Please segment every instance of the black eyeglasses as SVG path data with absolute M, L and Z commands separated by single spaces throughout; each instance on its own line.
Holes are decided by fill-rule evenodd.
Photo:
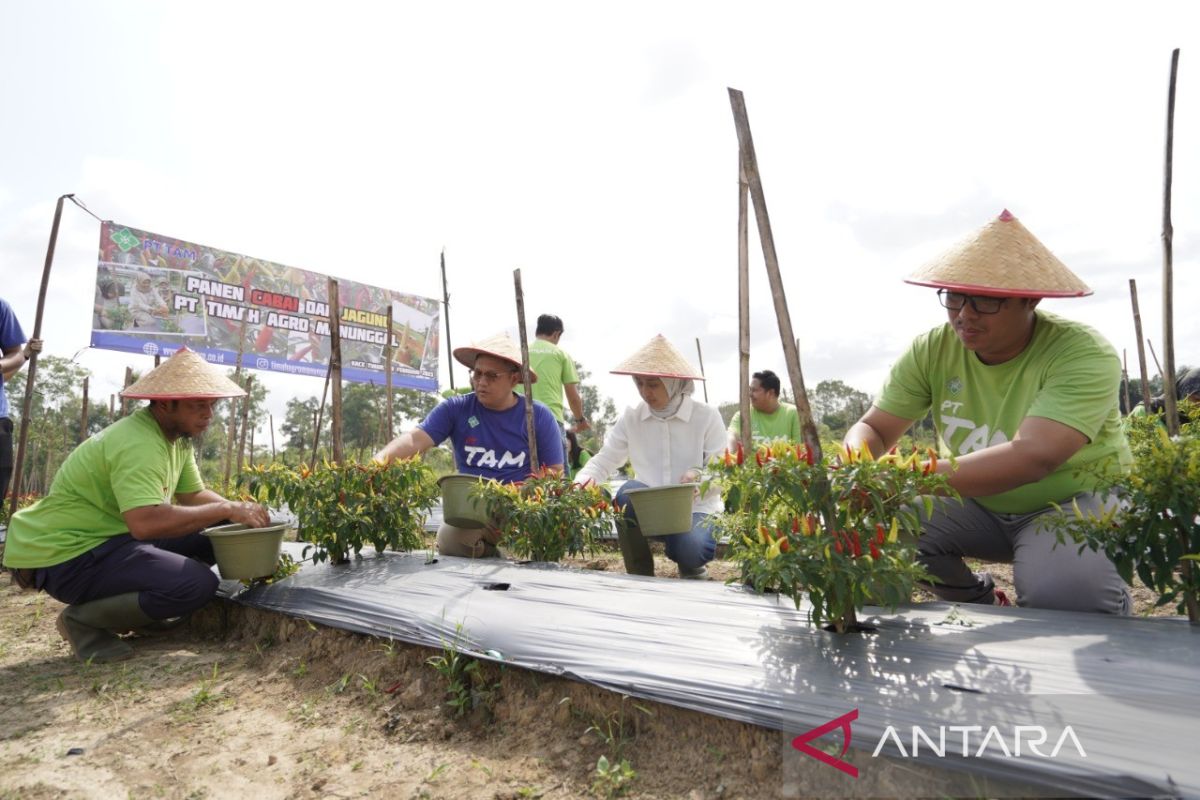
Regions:
M 976 313 L 987 315 L 998 313 L 1008 298 L 987 296 L 969 295 L 940 288 L 937 293 L 942 306 L 952 311 L 960 311 L 968 302 Z

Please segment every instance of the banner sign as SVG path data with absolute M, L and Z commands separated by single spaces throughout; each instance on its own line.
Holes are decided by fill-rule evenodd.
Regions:
M 96 348 L 168 356 L 183 345 L 205 356 L 210 362 L 235 367 L 241 339 L 242 366 L 262 370 L 325 377 L 330 351 L 327 276 L 139 230 L 105 221 L 101 228 L 91 343 Z M 384 384 L 387 307 L 392 308 L 392 386 L 429 391 L 437 391 L 440 304 L 435 300 L 338 279 L 343 378 L 351 381 Z

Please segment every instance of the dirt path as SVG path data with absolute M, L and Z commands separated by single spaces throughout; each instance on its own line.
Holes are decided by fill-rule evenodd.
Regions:
M 112 665 L 84 665 L 73 660 L 53 624 L 61 605 L 43 594 L 21 593 L 4 581 L 0 594 L 0 798 L 256 798 L 565 798 L 610 796 L 622 790 L 630 797 L 766 798 L 780 793 L 780 734 L 659 704 L 628 701 L 599 689 L 520 670 L 483 665 L 472 685 L 475 710 L 458 719 L 446 705 L 446 680 L 427 660 L 437 652 L 329 629 L 224 603 L 215 604 L 171 636 L 136 641 L 137 657 Z M 596 767 L 601 755 L 616 764 L 627 758 L 636 776 L 597 778 Z M 577 565 L 619 570 L 619 554 L 606 553 Z M 712 564 L 712 579 L 733 577 L 737 566 L 719 561 Z M 659 575 L 673 575 L 673 565 L 660 562 Z M 1148 610 L 1143 589 L 1138 611 Z M 1010 576 L 995 569 L 1002 586 Z

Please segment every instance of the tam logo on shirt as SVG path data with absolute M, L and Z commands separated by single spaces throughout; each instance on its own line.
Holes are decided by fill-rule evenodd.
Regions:
M 521 467 L 525 465 L 526 452 L 515 454 L 506 450 L 498 460 L 494 450 L 476 446 L 463 446 L 467 465 L 483 468 L 503 469 L 507 467 Z

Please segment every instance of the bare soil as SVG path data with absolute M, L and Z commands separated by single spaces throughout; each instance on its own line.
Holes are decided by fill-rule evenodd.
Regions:
M 116 664 L 83 664 L 75 661 L 53 625 L 62 605 L 43 594 L 21 592 L 4 580 L 0 598 L 0 798 L 319 798 L 561 798 L 623 796 L 642 798 L 767 798 L 781 795 L 781 734 L 668 706 L 628 699 L 601 689 L 530 672 L 481 663 L 472 711 L 459 718 L 446 703 L 446 681 L 427 660 L 439 652 L 316 626 L 218 601 L 169 636 L 136 640 L 136 657 Z M 596 768 L 601 755 L 616 764 L 624 757 L 636 774 L 624 782 L 598 779 Z M 573 565 L 613 571 L 621 569 L 620 554 L 605 553 Z M 710 580 L 736 578 L 737 565 L 719 560 L 710 565 Z M 658 575 L 674 577 L 674 565 L 657 556 Z M 1003 565 L 989 565 L 1001 586 L 1011 586 Z M 1150 611 L 1147 591 L 1136 597 L 1139 613 Z

